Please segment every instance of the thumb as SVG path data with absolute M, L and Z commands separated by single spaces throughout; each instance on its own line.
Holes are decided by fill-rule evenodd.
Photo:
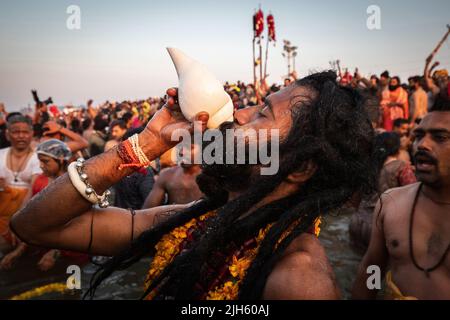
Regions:
M 201 132 L 203 132 L 207 129 L 207 125 L 209 120 L 209 115 L 207 112 L 203 111 L 198 113 L 197 113 L 194 118 L 192 123 L 193 129 L 196 128 L 201 128 Z
M 170 125 L 161 132 L 163 139 L 174 144 L 176 144 L 180 142 L 185 136 L 189 136 L 192 134 L 193 130 L 192 125 L 190 122 L 186 121 L 182 121 Z

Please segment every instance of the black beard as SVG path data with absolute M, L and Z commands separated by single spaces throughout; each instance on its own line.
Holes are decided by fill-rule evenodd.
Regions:
M 218 192 L 230 191 L 235 192 L 246 190 L 251 185 L 253 168 L 257 165 L 253 164 L 237 164 L 237 158 L 236 143 L 233 143 L 235 149 L 234 152 L 234 159 L 233 164 L 210 164 L 202 163 L 202 171 L 197 178 L 197 182 L 201 191 L 206 195 L 212 195 Z M 223 150 L 226 151 L 227 140 L 226 130 L 234 127 L 233 122 L 224 122 L 219 128 L 223 138 Z M 213 142 L 203 142 L 202 151 L 208 145 Z M 246 158 L 248 161 L 248 147 L 246 144 Z
M 389 89 L 390 91 L 394 91 L 399 87 L 401 86 L 399 85 L 389 85 Z

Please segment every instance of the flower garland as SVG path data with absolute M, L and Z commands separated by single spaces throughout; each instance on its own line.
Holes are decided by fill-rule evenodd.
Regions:
M 172 231 L 162 237 L 155 247 L 157 253 L 155 255 L 152 260 L 150 268 L 145 281 L 145 290 L 151 284 L 172 261 L 180 251 L 181 245 L 186 239 L 188 236 L 188 232 L 197 225 L 198 221 L 194 218 L 184 225 L 176 228 Z M 215 214 L 215 210 L 199 217 L 198 220 L 203 221 Z M 147 297 L 147 299 L 151 299 L 156 295 L 156 290 L 153 290 Z
M 228 270 L 233 279 L 225 282 L 209 292 L 206 297 L 207 300 L 233 300 L 237 298 L 240 283 L 245 276 L 246 272 L 257 253 L 260 245 L 269 230 L 273 224 L 269 224 L 264 228 L 260 229 L 258 235 L 255 239 L 257 245 L 252 249 L 246 250 L 240 259 L 234 254 L 230 260 Z M 155 247 L 156 253 L 151 263 L 144 287 L 146 290 L 149 286 L 173 260 L 177 254 L 181 251 L 181 247 L 184 241 L 186 241 L 189 232 L 197 226 L 198 222 L 195 218 L 184 225 L 176 228 L 168 234 L 164 235 Z M 318 238 L 320 231 L 320 226 L 321 221 L 320 217 L 315 220 L 314 227 L 314 233 Z M 299 222 L 290 226 L 278 241 L 279 244 Z M 199 217 L 199 221 L 203 221 L 215 214 L 215 210 L 211 212 Z M 150 300 L 155 297 L 157 290 L 154 290 L 145 298 Z
M 224 283 L 222 286 L 219 286 L 214 290 L 209 293 L 206 299 L 209 300 L 236 300 L 239 290 L 239 285 L 244 278 L 247 270 L 254 259 L 255 258 L 261 243 L 264 239 L 269 230 L 273 224 L 269 224 L 266 228 L 260 230 L 258 235 L 255 240 L 257 244 L 255 248 L 245 252 L 244 256 L 238 259 L 234 254 L 232 258 L 232 262 L 229 267 L 229 271 L 233 279 Z M 293 228 L 299 223 L 297 222 L 289 227 L 282 235 L 278 241 L 276 246 L 285 239 Z M 314 223 L 314 233 L 317 238 L 320 233 L 320 226 L 321 220 L 319 216 Z
M 10 300 L 27 300 L 41 296 L 47 293 L 58 292 L 62 294 L 66 293 L 71 290 L 69 290 L 66 283 L 51 283 L 46 285 L 35 288 L 14 296 L 9 299 Z

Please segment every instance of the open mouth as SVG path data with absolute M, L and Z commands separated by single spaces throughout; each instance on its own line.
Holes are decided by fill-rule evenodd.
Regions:
M 436 162 L 432 159 L 428 157 L 422 156 L 417 156 L 416 159 L 416 169 L 419 171 L 429 171 L 433 169 L 436 164 Z

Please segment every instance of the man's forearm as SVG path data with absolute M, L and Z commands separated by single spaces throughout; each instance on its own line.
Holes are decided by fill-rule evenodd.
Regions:
M 20 236 L 30 230 L 23 230 L 31 227 L 33 235 L 38 232 L 62 227 L 91 208 L 93 205 L 82 197 L 71 183 L 69 176 L 66 174 L 56 180 L 34 198 L 17 214 L 13 218 L 11 222 L 11 226 Z M 119 156 L 116 147 L 85 162 L 84 172 L 88 175 L 88 181 L 93 187 L 97 194 L 101 194 L 111 186 L 119 181 L 124 177 L 132 173 L 132 169 L 127 169 L 119 170 L 118 168 L 123 162 Z M 160 145 L 155 137 L 142 132 L 139 140 L 148 157 L 156 158 L 162 151 L 158 149 Z M 26 222 L 33 221 L 32 224 Z

